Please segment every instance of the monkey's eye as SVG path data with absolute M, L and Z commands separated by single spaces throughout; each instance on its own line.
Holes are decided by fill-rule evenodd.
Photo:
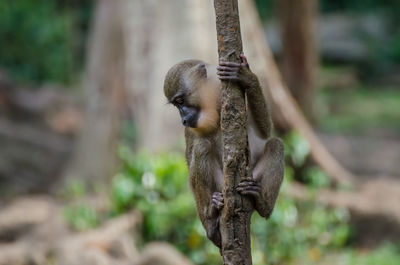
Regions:
M 174 101 L 175 104 L 178 105 L 182 105 L 184 103 L 184 99 L 181 97 L 177 97 Z

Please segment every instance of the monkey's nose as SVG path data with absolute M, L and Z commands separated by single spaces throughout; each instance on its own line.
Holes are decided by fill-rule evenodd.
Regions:
M 182 124 L 185 126 L 187 126 L 187 119 L 182 119 Z

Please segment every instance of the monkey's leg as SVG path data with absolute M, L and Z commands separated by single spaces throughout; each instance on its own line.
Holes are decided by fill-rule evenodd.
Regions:
M 224 205 L 223 193 L 219 192 L 214 192 L 212 196 L 210 210 L 206 223 L 206 228 L 207 236 L 216 246 L 220 248 L 221 246 L 221 237 L 219 227 L 219 223 L 221 211 Z
M 282 141 L 276 138 L 270 138 L 267 142 L 265 146 L 264 152 L 256 164 L 253 170 L 253 178 L 249 178 L 241 182 L 238 186 L 237 190 L 244 195 L 251 195 L 254 199 L 254 207 L 261 216 L 268 218 L 272 212 L 276 201 L 283 178 L 284 170 L 284 150 Z
M 197 208 L 200 219 L 206 231 L 207 236 L 217 247 L 221 248 L 221 237 L 219 227 L 219 222 L 221 211 L 224 205 L 222 193 L 218 192 L 213 192 L 206 188 L 204 189 L 192 189 L 195 197 L 196 203 Z

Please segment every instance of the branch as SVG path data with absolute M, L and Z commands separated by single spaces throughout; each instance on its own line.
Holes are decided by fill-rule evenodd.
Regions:
M 220 221 L 220 227 L 222 243 L 222 253 L 224 264 L 241 265 L 248 265 L 252 264 L 250 246 L 250 219 L 253 209 L 249 199 L 241 196 L 236 192 L 235 188 L 239 182 L 248 176 L 249 154 L 247 134 L 247 120 L 245 100 L 244 94 L 235 82 L 222 82 L 222 94 L 221 125 L 223 148 L 223 172 L 225 185 L 223 190 L 224 196 L 224 207 Z M 216 14 L 216 21 L 219 59 L 226 61 L 234 61 L 239 62 L 239 55 L 242 51 L 242 46 L 238 6 L 237 0 L 215 0 L 214 3 Z

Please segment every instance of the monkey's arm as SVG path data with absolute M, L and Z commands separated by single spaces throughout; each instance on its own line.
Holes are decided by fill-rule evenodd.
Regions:
M 269 109 L 267 105 L 263 94 L 257 77 L 252 73 L 248 75 L 253 75 L 253 77 L 249 76 L 249 80 L 245 89 L 247 97 L 247 103 L 250 110 L 250 114 L 260 135 L 262 139 L 267 139 L 270 137 L 272 128 L 272 123 Z
M 242 194 L 252 196 L 254 200 L 254 204 L 255 208 L 260 215 L 267 218 L 270 216 L 274 207 L 284 175 L 284 153 L 282 141 L 276 138 L 270 138 L 267 142 L 265 146 L 264 152 L 257 162 L 253 171 L 253 178 L 249 178 L 239 184 L 237 190 Z
M 226 62 L 220 62 L 220 64 L 217 68 L 217 73 L 220 80 L 231 80 L 239 82 L 240 86 L 245 90 L 247 97 L 247 103 L 250 110 L 250 114 L 253 121 L 261 138 L 266 139 L 270 138 L 272 127 L 272 123 L 269 110 L 261 88 L 260 84 L 256 75 L 252 73 L 249 67 L 246 57 L 242 54 L 241 55 L 242 63 Z
M 191 187 L 195 198 L 197 210 L 201 221 L 206 231 L 207 236 L 217 247 L 221 248 L 221 238 L 220 234 L 219 225 L 220 212 L 223 206 L 223 198 L 222 193 L 218 192 L 214 192 L 208 187 L 209 183 L 200 183 L 197 181 L 199 177 L 195 175 L 191 175 Z
M 201 155 L 201 152 L 196 151 L 196 144 L 192 149 L 191 160 L 189 164 L 190 185 L 194 196 L 199 217 L 206 231 L 208 237 L 217 247 L 221 248 L 221 239 L 219 227 L 219 222 L 220 212 L 223 207 L 223 198 L 222 193 L 218 192 L 214 179 L 215 177 L 214 172 L 208 169 L 214 168 L 210 159 Z

